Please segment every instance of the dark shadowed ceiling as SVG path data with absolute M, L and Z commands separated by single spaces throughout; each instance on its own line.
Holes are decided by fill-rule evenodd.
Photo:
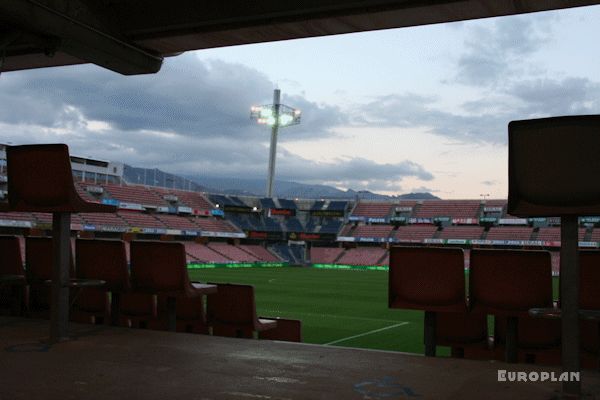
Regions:
M 219 1 L 183 0 L 1 0 L 0 5 L 0 53 L 1 71 L 6 71 L 84 63 L 93 63 L 126 75 L 158 72 L 161 66 L 163 57 L 178 54 L 185 51 L 234 45 L 420 25 L 516 14 L 596 4 L 600 1 L 574 0 L 462 0 L 396 0 L 352 1 L 314 0 L 291 1 L 279 0 L 223 0 Z

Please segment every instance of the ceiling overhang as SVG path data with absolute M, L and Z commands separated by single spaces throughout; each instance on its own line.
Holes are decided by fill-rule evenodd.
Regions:
M 154 73 L 160 69 L 163 57 L 186 51 L 227 46 L 405 27 L 535 12 L 598 4 L 600 1 L 576 0 L 462 0 L 403 0 L 345 1 L 322 0 L 286 1 L 263 0 L 256 2 L 244 0 L 226 0 L 219 2 L 192 0 L 149 1 L 145 0 L 1 0 L 0 5 L 0 43 L 1 71 L 7 71 L 85 63 L 92 63 L 126 75 Z

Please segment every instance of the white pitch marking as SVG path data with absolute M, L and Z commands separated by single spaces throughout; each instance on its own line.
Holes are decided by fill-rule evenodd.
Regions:
M 382 328 L 366 332 L 361 334 L 355 335 L 337 340 L 327 343 L 323 344 L 327 346 L 356 338 L 365 336 L 387 330 L 404 325 L 409 324 L 409 322 L 404 322 Z
M 279 310 L 260 310 L 260 315 L 273 314 L 283 314 L 291 316 L 300 315 L 315 317 L 329 318 L 334 319 L 348 319 L 369 321 L 384 322 L 399 322 L 396 320 L 392 320 L 372 318 L 364 317 L 344 316 L 328 314 L 311 313 L 299 312 L 291 312 Z

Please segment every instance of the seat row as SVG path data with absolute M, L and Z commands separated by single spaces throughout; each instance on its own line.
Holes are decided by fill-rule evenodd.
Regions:
M 295 320 L 257 318 L 253 286 L 228 284 L 204 284 L 190 281 L 187 270 L 185 249 L 182 243 L 153 241 L 134 241 L 130 243 L 130 266 L 126 257 L 126 242 L 119 240 L 77 239 L 75 243 L 75 259 L 70 255 L 70 286 L 71 320 L 82 322 L 197 333 L 212 333 L 216 335 L 240 337 L 253 337 L 257 331 L 260 337 L 283 340 L 301 341 L 301 323 Z M 26 237 L 25 242 L 25 264 L 23 260 L 18 238 L 14 236 L 0 236 L 0 305 L 9 306 L 13 314 L 47 317 L 50 309 L 50 282 L 52 278 L 52 237 Z M 208 300 L 206 307 L 204 300 L 205 294 Z
M 555 310 L 559 314 L 558 303 L 553 298 L 552 266 L 550 253 L 545 251 L 471 249 L 467 288 L 463 250 L 459 248 L 412 247 L 396 246 L 390 250 L 390 260 L 388 299 L 390 308 L 408 309 L 425 311 L 424 337 L 426 355 L 435 356 L 437 345 L 452 347 L 452 356 L 474 358 L 497 359 L 513 362 L 532 362 L 544 364 L 556 364 L 560 362 L 561 331 L 561 319 L 545 319 L 531 317 L 529 311 L 536 308 Z M 580 309 L 600 311 L 600 251 L 580 251 Z M 582 363 L 585 367 L 597 368 L 599 360 L 600 329 L 598 320 L 582 320 L 580 322 Z M 494 326 L 492 334 L 488 333 L 488 315 L 493 316 Z

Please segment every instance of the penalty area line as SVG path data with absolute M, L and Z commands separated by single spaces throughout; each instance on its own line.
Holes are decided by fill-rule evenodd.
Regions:
M 335 344 L 349 340 L 365 336 L 383 331 L 406 325 L 410 323 L 408 322 L 402 322 L 397 324 L 396 324 L 382 328 L 370 331 L 355 335 L 340 339 L 330 342 L 323 344 L 326 346 L 330 345 Z

